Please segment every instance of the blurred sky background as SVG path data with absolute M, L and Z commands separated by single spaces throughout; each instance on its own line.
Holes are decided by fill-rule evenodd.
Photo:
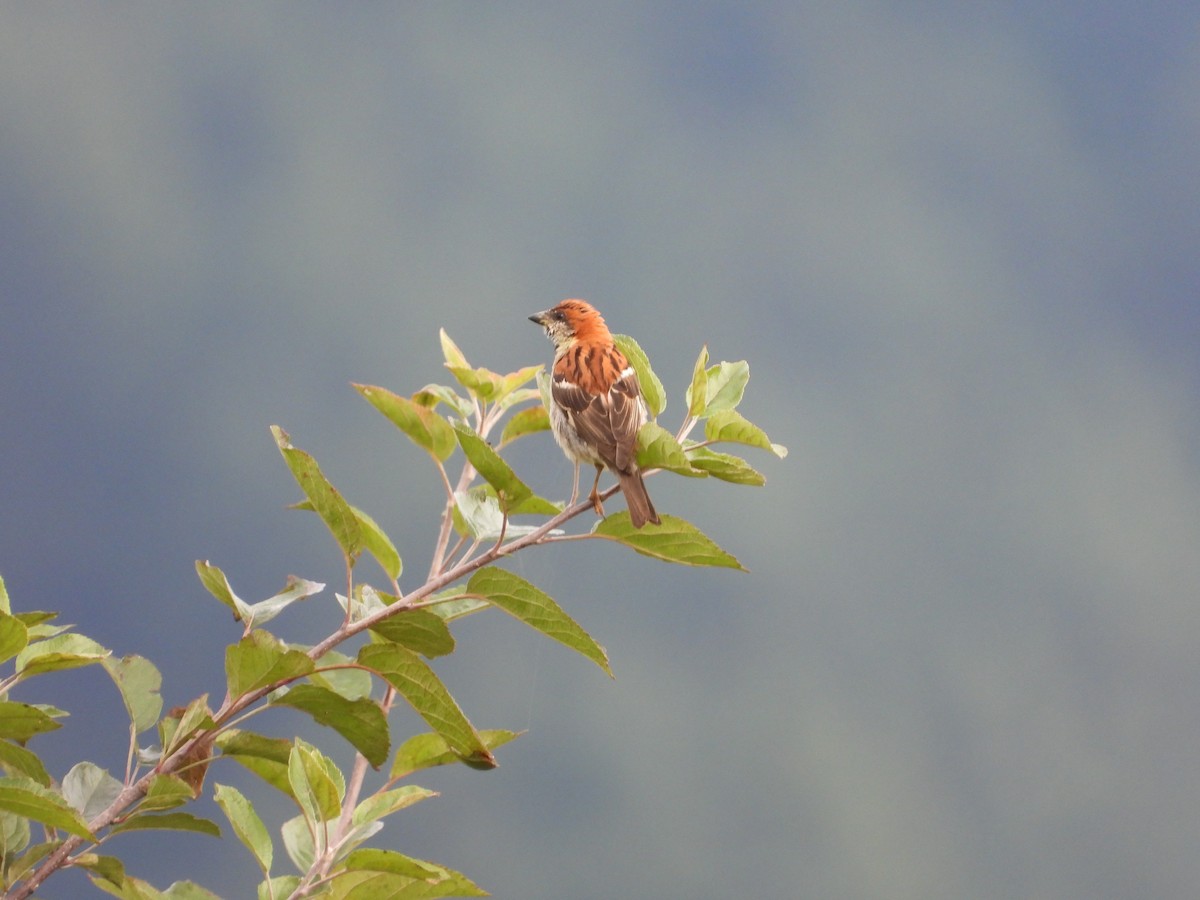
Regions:
M 569 295 L 588 298 L 647 351 L 672 396 L 662 421 L 674 429 L 697 350 L 753 367 L 743 412 L 792 450 L 786 461 L 748 451 L 770 482 L 764 490 L 662 476 L 649 483 L 658 508 L 694 522 L 745 563 L 750 573 L 675 568 L 593 542 L 525 553 L 510 566 L 554 596 L 609 649 L 617 680 L 498 614 L 460 623 L 460 652 L 436 664 L 477 726 L 528 729 L 487 775 L 456 767 L 415 779 L 443 795 L 394 818 L 377 843 L 460 868 L 499 898 L 1104 898 L 1193 896 L 1200 879 L 1200 376 L 1196 362 L 1200 260 L 1200 10 L 1194 3 L 614 4 L 5 4 L 0 7 L 0 568 L 17 609 L 53 608 L 103 644 L 159 663 L 167 706 L 223 691 L 222 649 L 239 631 L 194 577 L 193 560 L 212 559 L 248 601 L 274 594 L 288 573 L 338 584 L 340 557 L 315 517 L 283 509 L 299 495 L 267 432 L 275 422 L 396 539 L 414 587 L 427 568 L 441 497 L 429 462 L 350 389 L 353 380 L 410 392 L 445 375 L 436 333 L 444 325 L 473 363 L 504 371 L 550 359 L 551 347 L 526 317 Z M 68 731 L 34 740 L 57 777 L 80 757 L 122 771 L 126 728 L 116 691 L 96 669 L 40 679 L 18 695 L 70 708 Z M 234 837 L 129 835 L 108 847 L 158 887 L 188 877 L 227 897 L 250 897 L 257 869 Z M 571 469 L 545 434 L 513 447 L 512 465 L 542 493 L 565 497 Z M 270 626 L 291 641 L 316 641 L 339 616 L 328 592 Z M 282 711 L 257 725 L 287 734 L 302 720 Z M 65 875 L 45 897 L 95 893 Z M 209 779 L 249 784 L 227 763 Z M 397 733 L 424 729 L 403 711 Z

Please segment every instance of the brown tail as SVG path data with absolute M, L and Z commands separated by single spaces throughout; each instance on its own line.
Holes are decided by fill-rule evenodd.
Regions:
M 617 473 L 622 488 L 634 527 L 639 529 L 648 522 L 655 524 L 660 524 L 660 519 L 650 499 L 640 472 L 635 470 L 632 474 Z

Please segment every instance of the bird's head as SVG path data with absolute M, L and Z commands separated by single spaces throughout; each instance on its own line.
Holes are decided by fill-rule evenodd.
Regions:
M 611 336 L 601 315 L 586 301 L 578 299 L 567 299 L 548 310 L 529 316 L 530 320 L 542 326 L 555 347 L 560 349 L 568 347 L 580 340 L 611 340 Z

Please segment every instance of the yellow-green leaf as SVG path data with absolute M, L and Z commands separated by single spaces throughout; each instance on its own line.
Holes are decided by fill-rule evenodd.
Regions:
M 272 698 L 272 705 L 287 706 L 306 712 L 317 723 L 334 729 L 356 748 L 377 769 L 387 758 L 390 746 L 387 721 L 378 704 L 369 698 L 350 700 L 326 688 L 308 684 L 298 684 Z
M 216 784 L 214 799 L 225 814 L 238 837 L 251 852 L 264 874 L 269 872 L 273 859 L 273 846 L 269 832 L 251 803 L 242 793 L 232 786 Z
M 749 365 L 746 361 L 729 362 L 723 361 L 707 370 L 702 415 L 710 416 L 717 412 L 734 409 L 740 402 L 749 379 Z
M 646 354 L 632 337 L 625 335 L 614 335 L 614 341 L 633 367 L 637 375 L 642 395 L 647 405 L 651 418 L 656 418 L 666 407 L 666 393 L 662 383 L 654 372 Z
M 59 794 L 38 784 L 33 780 L 19 776 L 0 777 L 0 808 L 7 811 L 62 830 L 88 840 L 96 840 L 82 818 Z
M 23 742 L 36 734 L 56 730 L 62 726 L 43 710 L 37 706 L 13 701 L 0 701 L 0 738 Z
M 66 633 L 28 644 L 16 657 L 16 671 L 24 677 L 52 671 L 60 671 L 98 663 L 110 655 L 110 651 L 91 639 L 79 634 Z
M 469 593 L 482 597 L 519 620 L 590 659 L 612 676 L 606 651 L 548 595 L 518 576 L 506 570 L 495 567 L 486 567 L 479 570 L 470 578 L 466 589 Z
M 692 466 L 706 472 L 713 477 L 732 483 L 760 486 L 765 484 L 766 478 L 738 456 L 713 451 L 704 446 L 687 450 L 687 456 Z
M 616 541 L 630 547 L 639 553 L 665 561 L 695 566 L 727 567 L 744 570 L 736 558 L 724 551 L 691 524 L 675 516 L 661 515 L 661 525 L 648 525 L 639 529 L 633 526 L 627 511 L 622 511 L 599 521 L 592 531 L 593 535 Z
M 734 442 L 757 447 L 770 451 L 780 458 L 786 457 L 788 450 L 783 445 L 772 443 L 763 430 L 751 423 L 735 410 L 725 410 L 716 413 L 707 419 L 705 426 L 705 437 L 712 442 L 723 441 Z
M 6 612 L 0 612 L 0 662 L 6 661 L 17 655 L 27 645 L 29 638 L 28 629 L 22 621 Z
M 157 814 L 136 814 L 113 826 L 111 834 L 141 830 L 174 830 L 194 832 L 220 838 L 221 834 L 219 826 L 210 820 L 184 812 L 172 812 Z
M 300 677 L 311 672 L 315 666 L 313 662 L 304 652 L 288 649 L 282 642 L 265 632 L 256 630 L 226 650 L 226 674 L 231 696 L 235 698 L 254 690 Z
M 427 664 L 414 652 L 395 643 L 367 644 L 359 652 L 359 662 L 377 673 L 394 687 L 426 722 L 445 738 L 448 745 L 466 761 L 493 768 L 494 760 L 482 739 L 444 685 Z
M 325 523 L 348 559 L 353 560 L 361 553 L 363 546 L 360 526 L 348 503 L 325 477 L 315 459 L 309 454 L 295 447 L 286 432 L 277 426 L 271 426 L 271 431 L 278 447 L 293 476 L 319 516 Z
M 426 610 L 414 609 L 400 612 L 390 617 L 380 620 L 370 630 L 386 640 L 397 643 L 416 651 L 429 658 L 445 655 L 453 652 L 455 645 L 454 638 L 442 617 Z
M 456 444 L 452 428 L 447 421 L 432 408 L 394 393 L 380 386 L 353 384 L 356 390 L 416 444 L 437 459 L 444 462 L 454 451 Z
M 709 356 L 707 346 L 703 346 L 694 366 L 693 377 L 685 395 L 685 399 L 688 405 L 688 411 L 690 416 L 701 416 L 704 410 L 707 394 L 707 363 Z
M 454 342 L 449 336 L 445 329 L 441 328 L 439 331 L 440 340 L 446 366 L 463 367 L 469 367 L 469 364 L 465 356 Z
M 683 449 L 673 435 L 663 427 L 653 422 L 647 422 L 640 428 L 638 436 L 637 459 L 639 467 L 644 470 L 659 468 L 690 477 L 704 477 L 704 473 L 693 468 Z
M 442 735 L 435 733 L 426 733 L 413 736 L 404 742 L 397 750 L 390 773 L 390 780 L 394 781 L 422 769 L 462 762 L 462 757 L 451 749 Z M 501 746 L 518 737 L 521 733 L 499 729 L 482 729 L 478 732 L 489 751 Z
M 533 495 L 533 491 L 519 479 L 505 461 L 475 431 L 460 425 L 455 427 L 458 441 L 470 462 L 479 473 L 497 492 L 505 509 L 511 509 Z
M 545 406 L 539 405 L 521 410 L 510 417 L 507 421 L 502 431 L 499 446 L 502 447 L 522 436 L 551 429 L 549 419 Z

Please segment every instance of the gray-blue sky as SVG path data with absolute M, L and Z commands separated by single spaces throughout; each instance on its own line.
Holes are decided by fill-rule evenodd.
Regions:
M 617 330 L 635 334 L 674 393 L 664 419 L 673 424 L 696 350 L 753 363 L 746 412 L 793 451 L 759 492 L 663 477 L 650 483 L 657 505 L 702 526 L 750 566 L 751 575 L 678 571 L 590 546 L 534 554 L 513 564 L 565 604 L 612 652 L 617 682 L 498 619 L 469 623 L 445 674 L 481 726 L 532 726 L 490 775 L 441 771 L 428 780 L 444 793 L 387 832 L 394 845 L 463 869 L 501 896 L 1180 896 L 1200 878 L 1192 846 L 1200 790 L 1187 749 L 1196 745 L 1200 466 L 1195 357 L 1200 216 L 1200 14 L 1186 6 L 855 4 L 806 11 L 724 4 L 441 4 L 403 6 L 7 6 L 0 16 L 0 566 L 17 606 L 55 608 L 109 646 L 159 661 L 171 704 L 220 687 L 219 643 L 235 635 L 191 574 L 192 559 L 212 558 L 247 598 L 272 593 L 288 572 L 334 582 L 338 559 L 312 521 L 281 509 L 295 494 L 265 428 L 278 422 L 393 533 L 413 571 L 421 571 L 439 498 L 423 464 L 346 386 L 354 379 L 410 391 L 440 377 L 436 330 L 445 325 L 474 363 L 503 369 L 546 360 L 550 348 L 524 316 L 570 294 L 596 301 Z M 160 885 L 184 875 L 235 897 L 254 873 L 232 848 L 187 838 L 128 860 Z M 121 767 L 114 700 L 90 715 L 65 677 L 58 687 L 94 762 Z M 547 439 L 524 448 L 514 464 L 546 491 L 564 490 L 570 471 Z M 280 629 L 292 640 L 312 640 L 333 614 L 317 600 Z

